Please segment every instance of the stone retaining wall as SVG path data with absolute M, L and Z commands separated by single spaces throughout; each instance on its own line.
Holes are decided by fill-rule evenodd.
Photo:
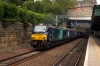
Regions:
M 14 24 L 12 24 L 7 27 L 3 27 L 0 21 L 0 47 L 3 47 L 16 45 L 20 44 L 29 43 L 30 41 L 30 36 L 32 32 L 32 26 L 30 23 L 29 27 L 25 28 L 27 29 L 24 28 L 22 23 L 18 22 Z

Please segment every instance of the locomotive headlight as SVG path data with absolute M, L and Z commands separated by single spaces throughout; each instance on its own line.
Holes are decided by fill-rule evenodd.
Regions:
M 47 40 L 46 36 L 45 38 L 44 36 L 44 40 Z

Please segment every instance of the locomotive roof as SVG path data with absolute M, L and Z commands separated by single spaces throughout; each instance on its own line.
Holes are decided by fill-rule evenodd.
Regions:
M 52 28 L 56 28 L 57 27 L 51 24 L 45 23 L 38 23 L 40 24 L 36 24 L 38 25 L 50 27 Z
M 49 28 L 50 27 L 56 29 L 68 30 L 73 31 L 78 31 L 76 30 L 75 30 L 63 27 L 58 27 L 51 25 L 53 24 L 50 24 L 46 23 L 48 24 L 44 23 L 40 23 L 36 25 L 47 26 Z

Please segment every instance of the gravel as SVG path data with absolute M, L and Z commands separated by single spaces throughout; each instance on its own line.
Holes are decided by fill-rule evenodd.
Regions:
M 34 50 L 33 47 L 32 47 L 28 44 L 23 44 L 25 45 L 21 44 L 23 45 L 14 46 L 10 47 L 5 49 L 5 48 L 0 51 L 0 60 L 1 60 L 11 57 L 24 53 Z
M 65 54 L 66 54 L 67 51 L 68 53 L 68 49 L 70 49 L 76 45 L 80 40 L 81 40 L 83 39 L 79 39 L 72 42 L 69 42 L 65 44 L 58 46 L 54 48 L 50 49 L 51 50 L 46 53 L 42 54 L 42 55 L 35 58 L 27 61 L 18 65 L 19 66 L 53 66 L 54 63 L 58 60 Z

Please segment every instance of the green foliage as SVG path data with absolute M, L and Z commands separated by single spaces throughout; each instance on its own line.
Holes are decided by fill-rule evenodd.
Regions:
M 29 22 L 33 24 L 36 24 L 40 22 L 50 22 L 50 21 L 54 22 L 54 18 L 56 17 L 51 17 L 54 15 L 45 15 L 31 11 L 16 7 L 16 6 L 10 3 L 4 2 L 0 2 L 0 15 L 1 13 L 0 18 L 2 19 L 2 23 L 5 27 L 6 26 L 10 24 L 20 20 L 23 24 L 24 22 L 24 27 L 27 27 L 29 23 Z M 42 11 L 42 9 L 45 10 L 43 6 L 45 4 L 41 2 L 42 3 L 38 2 L 35 2 L 36 7 L 33 8 L 38 10 L 36 11 L 39 12 L 43 13 L 45 11 Z M 40 12 L 39 10 L 40 8 Z
M 3 11 L 4 11 L 3 8 L 3 3 L 4 2 L 0 1 L 0 19 L 2 19 L 4 14 Z
M 20 8 L 19 15 L 19 19 L 20 17 L 21 22 L 25 24 L 25 28 L 26 27 L 28 26 L 28 22 L 33 23 L 31 24 L 36 24 L 40 22 L 43 22 L 45 18 L 43 14 L 41 14 L 30 11 Z
M 55 17 L 53 17 L 53 14 L 45 14 L 45 23 L 49 23 L 55 25 L 56 19 L 55 21 Z
M 5 19 L 8 21 L 13 24 L 13 23 L 21 21 L 18 19 Z
M 16 22 L 14 21 L 18 21 L 17 17 L 18 19 L 18 14 L 17 7 L 15 5 L 6 3 L 7 2 L 0 1 L 0 20 L 2 21 L 2 25 L 6 27 L 7 26 L 10 24 Z
M 43 16 L 45 15 L 40 14 L 36 14 L 36 16 L 35 16 L 38 23 L 40 22 L 44 22 L 45 17 Z
M 6 2 L 14 4 L 18 6 L 20 6 L 22 2 L 21 0 L 6 0 Z
M 13 19 L 17 18 L 18 14 L 18 11 L 16 6 L 12 4 L 8 4 L 7 10 L 6 14 L 7 12 L 8 18 L 15 18 Z M 5 7 L 5 9 L 6 9 L 6 8 Z
M 41 0 L 44 2 L 47 4 L 53 3 L 49 0 Z
M 56 0 L 56 2 L 60 4 L 65 10 L 71 8 L 73 8 L 76 4 L 76 0 Z
M 16 22 L 20 20 L 16 19 L 3 19 L 2 17 L 1 21 L 3 26 L 6 27 L 11 24 L 15 23 Z
M 41 13 L 45 13 L 45 9 L 44 6 L 45 6 L 43 2 L 39 1 L 33 2 L 35 1 L 27 1 L 23 3 L 22 8 L 33 11 L 34 12 Z
M 32 11 L 28 11 L 28 22 L 32 23 L 33 24 L 34 24 L 37 22 L 33 19 L 36 19 L 34 17 L 34 13 Z
M 35 8 L 34 7 L 35 12 L 40 13 L 45 13 L 45 7 L 43 6 L 45 6 L 43 2 L 37 1 L 36 1 L 34 6 Z
M 34 1 L 27 1 L 23 3 L 22 8 L 33 11 L 34 13 L 35 9 L 34 11 L 35 8 L 34 5 Z
M 26 10 L 22 9 L 21 10 L 20 8 L 19 17 L 21 21 L 24 25 L 24 27 L 27 27 L 28 25 L 28 15 Z
M 66 0 L 67 4 L 66 2 L 67 5 L 67 8 L 75 8 L 73 7 L 77 4 L 76 0 L 67 0 L 69 1 Z
M 13 5 L 14 4 L 9 4 L 5 2 L 0 2 L 0 6 L 1 4 L 0 8 L 0 12 L 2 16 L 2 17 L 6 19 L 7 18 L 11 18 L 16 19 L 18 15 L 18 13 L 17 6 Z M 2 10 L 1 11 L 1 9 L 2 9 Z
M 52 14 L 56 15 L 60 14 L 59 15 L 65 14 L 65 9 L 58 4 L 59 3 L 53 3 L 55 4 L 50 4 L 52 5 L 48 8 L 49 7 L 45 8 L 48 10 L 45 12 L 49 13 L 53 13 Z
M 45 11 L 45 13 L 52 13 L 52 9 L 51 11 L 52 7 L 52 2 L 49 0 L 43 0 Z
M 64 7 L 62 6 L 57 2 L 52 2 L 48 0 L 43 0 L 43 1 L 45 5 L 46 6 L 44 6 L 46 10 L 45 13 L 48 13 L 46 14 L 51 13 L 55 15 L 66 14 L 67 13 Z
M 33 12 L 29 13 L 32 15 L 30 16 L 31 18 L 29 21 L 30 22 L 33 24 L 34 21 L 34 24 L 36 24 L 40 22 L 44 22 L 45 16 L 42 14 L 37 13 Z M 32 17 L 33 17 L 34 18 L 32 18 Z M 33 21 L 32 22 L 32 20 L 33 20 Z

